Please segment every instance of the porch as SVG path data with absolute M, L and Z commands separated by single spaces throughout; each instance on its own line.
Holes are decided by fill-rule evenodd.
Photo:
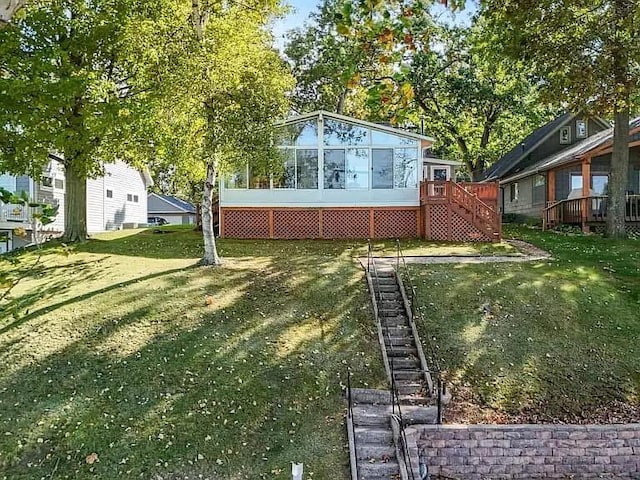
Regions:
M 18 227 L 30 227 L 32 209 L 31 207 L 14 204 L 6 204 L 0 201 L 0 228 L 10 229 Z
M 543 228 L 548 229 L 563 224 L 576 225 L 581 226 L 583 230 L 599 229 L 603 227 L 606 221 L 607 213 L 607 203 L 608 197 L 603 195 L 560 200 L 556 202 L 549 202 L 543 213 Z M 627 224 L 627 229 L 640 232 L 640 195 L 626 195 L 625 220 Z
M 497 242 L 501 240 L 501 216 L 498 210 L 498 195 L 499 187 L 497 182 L 478 183 L 446 181 L 423 181 L 420 185 L 420 205 L 423 221 L 423 230 L 420 235 L 428 239 L 447 241 L 482 241 Z

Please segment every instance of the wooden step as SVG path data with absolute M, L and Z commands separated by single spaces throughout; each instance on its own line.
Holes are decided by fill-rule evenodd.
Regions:
M 409 347 L 411 346 L 415 346 L 414 337 L 409 335 L 399 336 L 387 336 L 385 333 L 384 338 L 385 344 L 388 348 L 390 345 L 397 346 L 405 346 Z M 385 331 L 383 328 L 383 334 Z
M 418 359 L 418 354 L 416 346 L 411 347 L 399 346 L 394 346 L 394 349 L 387 349 L 387 356 L 399 357 L 412 358 Z
M 424 380 L 424 372 L 418 369 L 408 370 L 403 370 L 399 369 L 394 360 L 394 369 L 393 374 L 396 381 L 401 380 L 410 380 L 418 382 Z
M 380 320 L 384 328 L 385 325 L 391 327 L 409 326 L 409 320 L 405 315 L 401 314 L 399 315 L 391 316 L 387 316 L 380 319 Z
M 394 445 L 379 445 L 365 444 L 356 446 L 356 456 L 358 460 L 368 461 L 373 460 L 386 461 L 395 458 L 396 452 Z
M 427 395 L 425 386 L 423 382 L 409 381 L 396 381 L 395 384 L 399 395 Z

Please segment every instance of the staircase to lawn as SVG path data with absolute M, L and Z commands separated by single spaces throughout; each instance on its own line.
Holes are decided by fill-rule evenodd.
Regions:
M 348 388 L 349 409 L 348 420 L 352 474 L 352 480 L 365 479 L 392 479 L 415 480 L 425 478 L 425 467 L 419 464 L 415 432 L 410 425 L 440 423 L 442 407 L 449 399 L 442 390 L 435 356 L 431 355 L 431 366 L 427 362 L 415 323 L 416 309 L 411 305 L 415 298 L 415 291 L 411 285 L 411 300 L 407 295 L 401 278 L 398 273 L 400 262 L 400 249 L 398 248 L 397 269 L 377 266 L 370 247 L 366 275 L 371 294 L 381 350 L 391 390 L 351 389 L 350 382 Z

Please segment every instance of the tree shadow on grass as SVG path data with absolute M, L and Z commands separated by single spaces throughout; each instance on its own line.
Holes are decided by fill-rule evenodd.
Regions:
M 11 298 L 6 305 L 6 311 L 13 311 L 26 312 L 0 329 L 0 335 L 20 326 L 29 321 L 52 312 L 63 307 L 87 300 L 99 295 L 113 291 L 140 282 L 150 280 L 182 271 L 186 268 L 177 268 L 178 269 L 167 270 L 113 284 L 100 289 L 90 291 L 84 294 L 67 299 L 29 312 L 29 306 L 47 298 L 52 298 L 71 287 L 76 282 L 81 282 L 96 278 L 97 273 L 92 273 L 88 271 L 77 276 L 72 280 L 67 278 L 48 283 L 46 287 Z M 195 268 L 194 266 L 188 268 Z
M 3 410 L 0 425 L 0 470 L 14 479 L 47 477 L 55 468 L 57 477 L 110 479 L 118 477 L 184 478 L 186 474 L 201 473 L 210 478 L 267 478 L 287 469 L 292 460 L 304 462 L 306 471 L 318 478 L 334 478 L 347 473 L 341 388 L 347 365 L 352 365 L 357 383 L 384 378 L 364 282 L 359 270 L 350 262 L 321 256 L 310 260 L 301 255 L 288 258 L 287 262 L 266 259 L 259 267 L 239 262 L 221 269 L 194 269 L 154 275 L 128 282 L 125 296 L 114 287 L 76 300 L 73 307 L 84 311 L 74 322 L 79 331 L 56 346 L 41 338 L 41 347 L 49 349 L 32 358 L 28 353 L 30 346 L 23 346 L 0 378 Z M 30 324 L 42 317 L 53 323 L 52 310 L 31 313 Z M 41 326 L 25 340 L 37 348 Z M 89 466 L 84 458 L 95 451 L 100 461 Z M 34 325 L 24 324 L 13 327 L 18 330 L 34 330 Z M 211 294 L 214 304 L 206 306 L 203 294 Z

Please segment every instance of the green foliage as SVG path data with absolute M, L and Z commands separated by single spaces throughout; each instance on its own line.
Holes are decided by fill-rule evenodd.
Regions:
M 292 94 L 292 107 L 300 113 L 318 110 L 325 110 L 361 118 L 367 118 L 369 113 L 365 107 L 366 95 L 359 82 L 363 70 L 373 68 L 366 55 L 363 55 L 354 39 L 344 35 L 344 31 L 340 28 L 342 19 L 351 15 L 352 4 L 343 0 L 325 0 L 319 7 L 318 11 L 311 14 L 311 22 L 289 33 L 285 54 L 292 68 L 292 72 L 296 79 L 296 86 Z
M 86 237 L 84 194 L 85 179 L 102 174 L 102 163 L 128 158 L 128 134 L 135 125 L 135 112 L 141 111 L 140 102 L 147 87 L 136 83 L 136 72 L 142 45 L 136 41 L 136 30 L 154 11 L 152 3 L 141 0 L 102 0 L 92 1 L 53 0 L 44 2 L 30 2 L 15 22 L 0 30 L 0 158 L 0 171 L 29 175 L 37 179 L 48 162 L 50 152 L 59 152 L 62 156 L 67 178 L 67 200 L 78 207 L 65 217 L 65 231 L 78 241 Z
M 24 206 L 34 209 L 32 216 L 33 219 L 38 221 L 42 225 L 47 225 L 53 222 L 58 213 L 59 207 L 58 205 L 54 206 L 50 204 L 42 202 L 36 202 L 30 199 L 29 198 L 27 192 L 23 191 L 17 194 L 0 187 L 0 202 L 6 204 L 12 204 Z
M 406 72 L 396 81 L 408 83 L 413 89 L 414 102 L 429 128 L 439 141 L 436 146 L 443 156 L 463 162 L 474 180 L 481 179 L 486 168 L 498 159 L 535 127 L 551 118 L 550 109 L 541 104 L 537 90 L 530 78 L 530 70 L 521 62 L 514 61 L 496 54 L 492 33 L 481 19 L 476 19 L 474 25 L 469 29 L 440 27 L 435 30 L 431 41 L 436 47 L 415 52 L 407 64 Z
M 565 104 L 575 111 L 587 110 L 600 115 L 611 115 L 625 90 L 634 90 L 640 80 L 638 65 L 640 61 L 640 4 L 623 0 L 599 0 L 595 1 L 579 0 L 566 1 L 552 0 L 537 1 L 527 0 L 485 0 L 483 4 L 484 15 L 491 23 L 496 34 L 497 45 L 502 45 L 504 53 L 523 60 L 532 66 L 549 100 Z M 618 84 L 616 77 L 616 64 L 620 59 L 625 73 L 624 84 Z

